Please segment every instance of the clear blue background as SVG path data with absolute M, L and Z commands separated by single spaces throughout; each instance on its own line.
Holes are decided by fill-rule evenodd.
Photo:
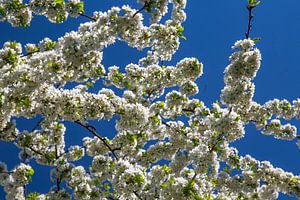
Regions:
M 167 64 L 174 64 L 184 57 L 197 57 L 204 65 L 204 75 L 198 80 L 200 92 L 197 96 L 209 106 L 214 102 L 219 99 L 220 91 L 223 87 L 223 71 L 229 63 L 228 58 L 232 52 L 231 47 L 236 40 L 243 39 L 247 26 L 247 19 L 246 0 L 226 1 L 217 1 L 189 0 L 186 9 L 188 18 L 184 25 L 185 29 L 184 34 L 188 40 L 181 40 L 181 45 L 173 60 Z M 254 12 L 253 29 L 250 36 L 263 38 L 257 45 L 262 54 L 262 66 L 255 80 L 256 90 L 254 100 L 261 103 L 274 98 L 293 100 L 300 96 L 300 82 L 299 78 L 300 70 L 299 62 L 300 56 L 300 0 L 294 0 L 282 1 L 275 0 L 271 1 L 264 1 Z M 239 150 L 241 155 L 249 154 L 260 160 L 270 160 L 274 166 L 282 168 L 295 174 L 300 174 L 300 152 L 294 141 L 285 141 L 277 140 L 269 136 L 265 136 L 256 131 L 253 125 L 248 125 L 245 137 L 234 144 Z M 79 24 L 89 20 L 81 17 L 74 19 L 70 18 L 62 24 L 52 24 L 44 17 L 35 16 L 29 28 L 13 28 L 6 22 L 0 23 L 0 45 L 9 40 L 15 40 L 24 44 L 29 43 L 37 43 L 45 37 L 55 40 L 67 31 L 76 30 Z M 123 67 L 127 64 L 132 62 L 136 63 L 140 57 L 146 55 L 134 49 L 130 49 L 126 44 L 118 42 L 104 50 L 104 58 L 103 62 L 105 66 L 116 65 Z M 33 182 L 28 186 L 28 190 L 43 193 L 47 192 L 51 185 L 49 177 L 49 167 L 39 167 L 35 162 L 31 162 L 36 172 L 33 178 Z M 123 1 L 119 0 L 87 0 L 85 3 L 86 13 L 91 16 L 93 11 L 104 11 L 115 5 L 121 5 L 125 2 L 139 9 L 141 5 L 136 4 L 136 0 Z M 16 158 L 19 151 L 13 144 L 0 142 L 0 161 L 6 162 L 11 170 L 20 161 Z M 88 136 L 85 130 L 71 123 L 65 123 L 69 129 L 66 140 L 68 145 L 73 144 L 79 144 L 82 136 Z M 114 121 L 97 123 L 97 127 L 103 135 L 110 137 L 114 134 Z M 31 129 L 36 123 L 20 118 L 20 129 L 26 128 Z M 91 159 L 87 158 L 77 163 L 87 166 Z M 280 195 L 280 199 L 294 199 L 284 195 Z M 4 199 L 4 193 L 0 188 L 0 199 Z M 299 122 L 292 121 L 300 128 Z

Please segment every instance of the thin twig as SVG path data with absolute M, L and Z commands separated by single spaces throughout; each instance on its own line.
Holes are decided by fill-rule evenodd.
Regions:
M 34 149 L 32 148 L 34 147 L 29 146 L 25 146 L 25 148 L 27 148 L 37 154 L 41 156 L 43 156 L 45 155 L 41 153 Z M 11 134 L 15 137 L 16 141 L 18 137 L 14 134 Z
M 195 111 L 196 110 L 185 108 L 183 108 L 182 111 L 186 112 L 190 112 L 194 113 Z
M 8 172 L 2 171 L 4 172 L 0 172 L 0 174 L 11 174 L 15 172 L 11 171 L 6 171 Z
M 162 121 L 162 125 L 163 124 L 169 128 L 172 128 L 173 129 L 180 134 L 184 134 L 182 135 L 187 136 L 187 134 L 186 133 L 182 133 L 182 131 L 177 129 L 178 128 L 172 127 L 166 122 Z
M 138 199 L 143 200 L 140 196 L 140 195 L 135 191 L 132 192 L 137 196 Z
M 43 120 L 45 119 L 43 118 L 41 118 L 37 123 L 31 130 L 30 132 L 32 132 L 38 128 Z
M 163 124 L 169 128 L 171 128 L 171 126 L 166 122 L 162 121 L 162 125 Z
M 43 156 L 45 155 L 41 153 L 34 149 L 30 146 L 29 147 L 25 147 L 27 148 L 34 152 L 35 153 L 41 156 Z
M 196 180 L 195 179 L 197 175 L 196 171 L 194 175 L 192 178 L 192 180 Z
M 39 52 L 37 51 L 31 51 L 33 52 L 29 52 L 25 54 L 20 55 L 20 57 L 25 57 L 33 54 Z
M 134 13 L 132 16 L 134 19 L 135 16 L 146 8 L 147 4 L 145 2 L 144 6 Z
M 59 173 L 57 165 L 56 168 L 56 173 L 57 171 L 56 178 L 56 192 L 57 194 L 60 190 L 60 186 L 61 180 L 59 176 L 58 175 Z M 57 145 L 55 145 L 55 153 L 56 161 L 59 157 L 57 147 Z
M 79 13 L 79 15 L 94 21 L 96 21 L 96 19 L 87 15 L 83 13 Z
M 25 199 L 27 198 L 27 191 L 26 184 L 24 184 L 23 187 L 23 191 Z M 26 159 L 25 155 L 26 157 L 26 150 L 24 146 L 23 149 L 24 153 L 22 162 L 25 164 Z
M 252 12 L 254 7 L 250 5 L 247 6 L 248 14 L 248 26 L 246 34 L 245 32 L 246 39 L 249 39 L 250 35 L 250 33 L 252 26 L 253 14 Z
M 103 142 L 103 143 L 109 150 L 113 155 L 113 156 L 117 161 L 118 159 L 118 158 L 116 154 L 115 153 L 116 150 L 120 150 L 120 148 L 118 148 L 112 149 L 107 142 L 107 139 L 106 139 L 102 137 L 96 132 L 95 127 L 89 126 L 91 125 L 86 125 L 77 120 L 77 121 L 74 122 L 85 128 L 91 133 Z

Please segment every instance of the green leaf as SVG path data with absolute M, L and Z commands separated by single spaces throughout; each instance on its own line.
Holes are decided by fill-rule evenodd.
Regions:
M 48 164 L 49 162 L 49 164 L 54 162 L 56 159 L 56 157 L 55 152 L 50 152 L 52 153 L 45 154 L 45 158 L 47 162 Z
M 6 16 L 6 10 L 2 7 L 0 7 L 0 16 L 1 14 L 0 18 L 1 16 L 4 17 Z
M 258 42 L 262 39 L 258 37 L 257 37 L 250 39 L 254 42 Z
M 101 182 L 97 179 L 93 179 L 93 181 L 92 181 L 95 186 L 100 187 L 102 186 Z
M 198 146 L 200 144 L 200 140 L 198 138 L 194 138 L 193 137 L 192 142 L 194 146 Z
M 238 115 L 235 120 L 236 121 L 238 121 L 242 118 L 240 117 L 242 116 Z
M 164 108 L 164 104 L 166 104 L 164 102 L 160 102 L 156 105 L 160 108 Z
M 115 81 L 116 83 L 121 82 L 123 81 L 124 75 L 122 73 L 118 72 L 118 73 L 113 74 L 113 79 L 112 77 L 114 83 Z
M 33 139 L 31 135 L 26 135 L 24 140 L 22 141 L 21 146 L 25 147 L 29 147 Z
M 55 128 L 55 131 L 59 131 L 63 128 L 63 124 L 62 123 L 58 123 Z
M 88 87 L 92 87 L 94 84 L 91 82 L 86 82 L 85 86 L 86 85 Z
M 54 49 L 54 48 L 56 45 L 56 41 L 52 41 L 48 43 L 47 42 L 46 49 L 46 50 L 50 50 Z
M 236 168 L 236 169 L 240 169 L 239 159 L 238 155 L 234 154 L 235 155 L 231 155 L 229 156 L 230 158 L 233 162 Z
M 54 0 L 55 4 L 55 7 L 62 7 L 64 5 L 65 1 L 63 0 Z
M 126 136 L 128 140 L 129 140 L 131 144 L 135 143 L 135 142 L 138 138 L 139 137 L 138 134 L 132 134 L 128 133 Z
M 12 65 L 16 64 L 17 60 L 17 53 L 15 53 L 11 50 L 8 50 L 7 55 L 4 56 L 3 60 L 7 63 Z
M 60 69 L 60 68 L 59 64 L 55 62 L 49 61 L 48 64 L 49 67 L 53 72 L 58 73 Z
M 141 185 L 145 182 L 144 177 L 145 176 L 140 175 L 137 175 L 133 176 L 131 179 L 130 177 L 129 183 L 133 183 L 139 185 Z
M 261 2 L 262 1 L 252 0 L 248 0 L 248 8 L 254 8 L 260 4 Z
M 189 181 L 187 185 L 181 189 L 182 193 L 187 197 L 193 196 L 194 194 L 194 188 L 195 182 L 196 181 L 192 180 L 190 181 Z
M 22 97 L 16 100 L 17 107 L 23 106 L 27 107 L 31 107 L 29 106 L 31 105 L 29 97 Z
M 168 175 L 168 173 L 169 175 L 172 170 L 172 169 L 165 164 L 162 166 L 163 171 Z
M 66 18 L 64 14 L 58 14 L 56 17 L 56 23 L 61 23 L 64 22 L 62 21 L 66 19 Z
M 18 42 L 14 40 L 15 41 L 10 42 L 10 46 L 15 49 L 17 47 L 18 43 Z
M 299 180 L 298 178 L 294 177 L 291 178 L 289 183 L 294 186 L 297 184 L 298 184 Z
M 26 176 L 32 176 L 34 173 L 34 169 L 30 168 L 27 170 L 27 172 Z
M 80 2 L 76 4 L 76 8 L 79 14 L 80 13 L 84 13 L 84 2 Z
M 103 76 L 104 74 L 103 69 L 101 67 L 97 67 L 96 69 L 95 67 L 95 73 L 99 76 Z
M 200 112 L 200 115 L 203 116 L 207 116 L 211 113 L 207 110 L 204 110 Z
M 158 116 L 156 115 L 154 116 L 151 117 L 151 118 L 155 124 L 159 124 L 160 122 L 160 120 Z
M 291 104 L 289 102 L 288 104 L 282 105 L 281 108 L 285 111 L 289 110 L 291 108 Z
M 187 40 L 185 36 L 183 35 L 184 27 L 182 26 L 178 26 L 176 27 L 177 29 L 177 36 L 185 40 Z
M 107 183 L 106 182 L 103 186 L 104 189 L 106 190 L 110 190 L 111 188 L 111 186 Z
M 7 9 L 12 11 L 16 12 L 23 8 L 26 8 L 27 6 L 27 5 L 22 3 L 18 0 L 14 0 L 12 1 L 7 5 Z
M 40 193 L 34 192 L 32 192 L 28 194 L 26 198 L 26 200 L 36 200 L 37 197 L 40 196 Z

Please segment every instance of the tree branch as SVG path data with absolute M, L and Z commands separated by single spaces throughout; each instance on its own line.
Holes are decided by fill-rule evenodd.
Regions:
M 96 132 L 96 128 L 90 125 L 86 125 L 77 120 L 77 121 L 74 122 L 85 128 L 91 133 L 103 142 L 103 143 L 109 150 L 112 154 L 115 159 L 118 160 L 118 158 L 116 154 L 115 153 L 116 150 L 120 150 L 120 148 L 118 148 L 112 149 L 107 142 L 107 139 L 106 139 L 102 137 Z
M 172 127 L 166 122 L 162 121 L 162 125 L 163 124 L 169 128 L 172 128 L 173 129 L 180 134 L 184 134 L 182 135 L 187 136 L 187 134 L 181 132 L 181 130 L 179 130 L 176 128 Z
M 79 15 L 94 21 L 96 21 L 96 19 L 87 15 L 83 13 L 79 13 Z
M 250 33 L 252 26 L 253 14 L 252 12 L 254 7 L 253 7 L 250 5 L 247 6 L 248 14 L 248 23 L 247 32 L 245 33 L 246 39 L 249 39 L 250 35 Z
M 58 176 L 59 172 L 57 166 L 56 167 L 56 174 L 57 172 L 56 177 L 56 193 L 58 193 L 60 189 L 60 185 L 61 181 L 59 175 Z M 55 145 L 55 153 L 56 161 L 59 157 L 57 147 L 57 145 Z
M 140 196 L 136 191 L 133 191 L 133 192 L 137 197 L 139 200 L 143 200 Z
M 30 132 L 32 132 L 38 128 L 43 120 L 44 120 L 43 116 L 31 130 Z
M 248 9 L 248 23 L 247 32 L 245 33 L 246 39 L 249 39 L 250 37 L 250 32 L 252 28 L 252 21 L 254 16 L 253 15 L 253 9 L 260 4 L 260 1 L 256 0 L 248 0 L 247 11 Z
M 146 4 L 145 2 L 144 6 L 134 13 L 132 16 L 134 19 L 135 16 L 146 8 Z

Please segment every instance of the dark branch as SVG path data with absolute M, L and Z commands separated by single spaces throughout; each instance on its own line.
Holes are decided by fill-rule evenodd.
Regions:
M 184 134 L 182 135 L 187 136 L 187 134 L 182 132 L 182 131 L 174 127 L 172 127 L 166 122 L 162 121 L 162 125 L 163 124 L 169 128 L 172 128 L 173 129 L 180 134 Z
M 94 21 L 96 21 L 96 19 L 87 15 L 83 13 L 79 13 L 79 15 Z
M 103 143 L 109 150 L 112 154 L 115 159 L 118 159 L 117 155 L 115 153 L 116 150 L 120 150 L 120 148 L 118 148 L 112 149 L 107 142 L 107 140 L 99 135 L 96 131 L 96 128 L 92 126 L 88 125 L 86 125 L 77 120 L 77 121 L 74 122 L 85 128 L 91 133 L 103 142 Z
M 254 7 L 250 5 L 247 6 L 248 14 L 248 26 L 246 34 L 245 32 L 246 39 L 249 39 L 250 35 L 250 32 L 252 28 L 253 13 L 253 9 Z
M 60 190 L 61 179 L 60 178 L 58 174 L 59 174 L 58 168 L 56 165 L 56 173 L 57 171 L 56 178 L 56 192 L 57 194 Z M 58 152 L 57 145 L 55 145 L 55 153 L 56 161 L 59 157 Z
M 31 146 L 26 146 L 23 148 L 27 148 L 33 152 L 41 156 L 43 156 L 45 155 L 36 150 Z M 17 140 L 17 137 L 14 133 L 13 135 Z
M 137 197 L 139 200 L 143 200 L 140 196 L 136 191 L 133 191 L 133 192 Z
M 253 9 L 259 5 L 260 3 L 260 1 L 258 0 L 248 0 L 247 11 L 248 9 L 248 26 L 246 34 L 245 32 L 246 39 L 249 39 L 250 37 L 250 32 L 252 28 L 252 21 L 254 16 L 253 15 Z
M 33 52 L 29 52 L 25 54 L 19 56 L 21 57 L 25 57 L 33 54 L 39 52 L 37 51 L 31 51 Z
M 15 172 L 11 171 L 6 171 L 8 172 L 2 171 L 4 172 L 0 172 L 0 174 L 11 174 Z
M 41 118 L 37 123 L 31 130 L 31 132 L 32 132 L 38 128 L 43 120 L 45 119 L 43 118 Z
M 23 186 L 23 191 L 25 199 L 27 198 L 27 188 L 25 183 Z M 27 153 L 26 152 L 25 146 L 23 149 L 24 153 L 23 160 L 22 161 L 25 165 L 26 159 L 26 157 L 25 157 Z
M 172 127 L 166 122 L 162 121 L 162 125 L 163 124 L 169 128 Z
M 133 18 L 139 13 L 144 10 L 147 6 L 146 2 L 144 5 L 144 6 L 137 11 L 132 15 Z

